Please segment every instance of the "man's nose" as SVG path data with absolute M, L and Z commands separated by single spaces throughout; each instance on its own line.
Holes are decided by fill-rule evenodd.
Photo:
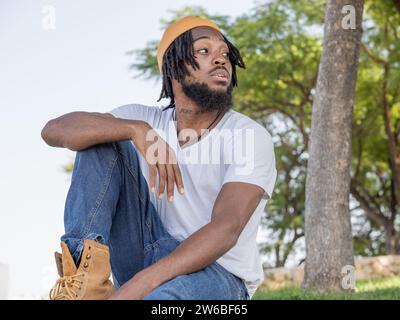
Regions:
M 220 53 L 219 55 L 215 57 L 213 62 L 215 66 L 216 65 L 225 65 L 226 63 L 225 59 Z

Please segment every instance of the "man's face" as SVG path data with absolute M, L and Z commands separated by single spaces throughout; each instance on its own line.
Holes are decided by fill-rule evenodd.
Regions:
M 199 106 L 202 110 L 206 112 L 218 110 L 225 111 L 232 107 L 232 93 L 233 87 L 231 86 L 232 72 L 232 68 L 228 54 L 228 47 L 220 33 L 212 28 L 206 27 L 199 27 L 192 30 L 194 55 L 199 67 L 195 71 L 190 65 L 186 65 L 191 75 L 185 77 L 181 84 L 182 91 L 185 95 Z
M 226 92 L 231 83 L 232 75 L 232 66 L 229 59 L 229 49 L 222 36 L 217 30 L 209 27 L 197 27 L 192 30 L 192 36 L 194 41 L 193 46 L 195 59 L 199 65 L 199 69 L 194 70 L 191 66 L 187 66 L 191 75 L 185 78 L 185 82 L 188 84 L 195 83 L 204 83 L 212 90 Z

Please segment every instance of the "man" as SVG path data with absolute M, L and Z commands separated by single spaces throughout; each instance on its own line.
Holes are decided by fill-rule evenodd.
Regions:
M 51 146 L 68 148 L 77 151 L 70 189 L 67 196 L 65 208 L 65 233 L 61 239 L 62 254 L 55 253 L 60 278 L 50 293 L 52 299 L 249 299 L 264 278 L 256 241 L 257 230 L 267 199 L 271 196 L 276 178 L 274 151 L 270 135 L 263 127 L 247 117 L 232 110 L 232 89 L 237 84 L 236 67 L 245 67 L 240 53 L 221 32 L 217 25 L 210 20 L 189 16 L 170 25 L 164 33 L 157 52 L 158 64 L 163 80 L 160 98 L 170 98 L 170 105 L 164 109 L 139 105 L 125 105 L 104 114 L 98 113 L 73 112 L 48 122 L 42 132 L 43 139 Z M 108 280 L 112 269 L 113 284 Z

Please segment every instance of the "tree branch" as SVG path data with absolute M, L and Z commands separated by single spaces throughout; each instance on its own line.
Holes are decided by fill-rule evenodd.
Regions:
M 395 136 L 392 130 L 390 120 L 390 111 L 388 99 L 388 88 L 389 68 L 388 64 L 385 64 L 384 67 L 382 95 L 384 122 L 385 131 L 388 139 L 389 146 L 390 164 L 394 180 L 394 184 L 396 199 L 397 203 L 400 203 L 400 184 L 399 167 L 400 163 L 397 149 Z
M 354 173 L 355 178 L 357 178 L 359 174 L 362 158 L 362 140 L 360 136 L 359 136 L 357 140 L 358 144 L 357 157 L 357 162 L 355 174 Z
M 387 62 L 385 60 L 378 56 L 369 49 L 365 44 L 361 42 L 361 48 L 365 51 L 369 58 L 378 64 L 383 65 L 387 64 Z
M 291 119 L 292 121 L 297 127 L 302 135 L 304 144 L 307 146 L 308 145 L 309 137 L 308 133 L 305 130 L 304 126 L 295 119 L 294 116 L 289 113 L 281 108 L 277 107 L 275 107 L 271 109 L 284 115 Z M 294 106 L 297 108 L 300 106 Z
M 293 238 L 290 242 L 286 247 L 284 251 L 284 254 L 282 260 L 282 265 L 286 265 L 285 264 L 289 255 L 293 250 L 293 247 L 296 241 L 299 239 L 304 236 L 304 232 L 300 233 L 297 233 L 295 228 Z
M 392 0 L 395 8 L 396 8 L 399 13 L 400 13 L 400 0 Z
M 359 202 L 361 207 L 365 212 L 368 217 L 380 225 L 384 227 L 386 227 L 389 221 L 388 220 L 380 211 L 378 207 L 376 211 L 370 206 L 370 205 L 369 201 L 363 196 L 361 195 L 356 186 L 357 183 L 352 177 L 350 187 L 350 191 L 353 197 Z

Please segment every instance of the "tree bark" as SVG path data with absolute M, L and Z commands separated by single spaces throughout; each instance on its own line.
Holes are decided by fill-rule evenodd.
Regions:
M 400 13 L 400 0 L 393 0 L 393 3 L 398 12 Z
M 327 0 L 325 19 L 323 51 L 320 63 L 315 97 L 313 107 L 306 189 L 305 231 L 306 249 L 305 279 L 303 284 L 306 289 L 314 289 L 322 291 L 342 290 L 342 268 L 347 265 L 354 265 L 352 238 L 349 207 L 351 151 L 351 140 L 352 118 L 360 43 L 362 31 L 361 27 L 363 7 L 363 0 Z M 345 29 L 342 25 L 342 19 L 348 14 L 340 12 L 345 5 L 353 6 L 355 10 L 355 29 Z

